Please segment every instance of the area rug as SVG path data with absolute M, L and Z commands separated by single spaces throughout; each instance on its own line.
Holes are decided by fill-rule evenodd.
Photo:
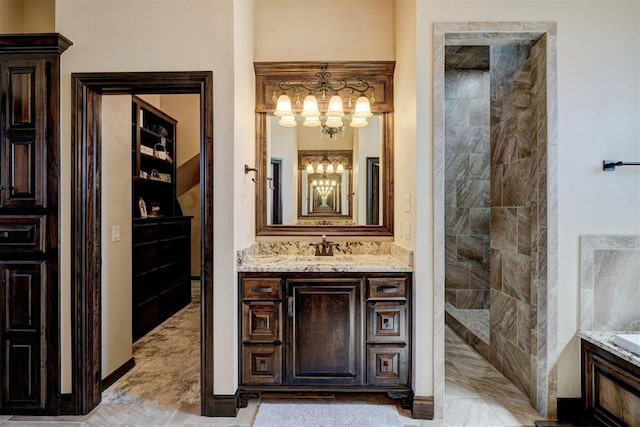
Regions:
M 337 404 L 333 403 L 323 404 L 264 403 L 260 403 L 253 427 L 336 427 L 364 427 L 401 427 L 402 423 L 395 406 L 391 405 L 349 404 Z

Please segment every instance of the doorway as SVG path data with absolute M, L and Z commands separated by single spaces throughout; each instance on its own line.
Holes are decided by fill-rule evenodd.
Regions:
M 539 140 L 542 155 L 538 159 L 539 173 L 533 178 L 539 178 L 540 197 L 536 200 L 539 214 L 535 217 L 538 242 L 530 256 L 537 262 L 528 280 L 518 278 L 519 282 L 532 286 L 522 305 L 515 304 L 516 310 L 510 319 L 504 319 L 506 311 L 502 311 L 504 323 L 499 324 L 497 315 L 490 323 L 490 330 L 497 329 L 509 323 L 515 325 L 518 307 L 533 315 L 527 329 L 537 341 L 535 348 L 530 349 L 534 358 L 522 358 L 522 366 L 515 366 L 518 362 L 510 350 L 500 354 L 503 367 L 515 368 L 522 372 L 526 367 L 526 392 L 532 404 L 542 414 L 552 418 L 555 414 L 555 373 L 552 368 L 557 360 L 556 289 L 557 282 L 556 271 L 557 212 L 556 207 L 556 151 L 557 125 L 556 110 L 557 100 L 556 77 L 556 25 L 552 23 L 510 23 L 490 22 L 486 23 L 437 23 L 434 27 L 433 119 L 434 123 L 433 179 L 438 184 L 434 189 L 434 247 L 443 249 L 434 251 L 434 321 L 437 326 L 434 338 L 434 350 L 443 364 L 434 368 L 434 389 L 439 391 L 440 395 L 435 396 L 436 416 L 442 415 L 444 395 L 444 350 L 445 294 L 451 300 L 453 293 L 446 294 L 445 281 L 447 260 L 451 261 L 452 251 L 446 252 L 447 226 L 450 232 L 459 224 L 469 224 L 452 220 L 447 223 L 445 216 L 446 206 L 453 207 L 446 199 L 445 183 L 447 172 L 445 151 L 448 143 L 445 126 L 446 116 L 455 117 L 445 106 L 445 95 L 452 80 L 445 78 L 445 53 L 447 46 L 478 46 L 526 44 L 536 40 L 542 40 L 542 66 L 543 84 L 546 95 L 542 102 L 545 116 L 539 131 L 543 135 Z M 456 260 L 471 256 L 473 262 L 488 260 L 483 242 L 475 236 L 462 236 L 463 248 L 456 248 Z M 471 301 L 482 305 L 504 296 L 490 287 L 487 291 L 475 292 Z M 494 213 L 514 213 L 518 210 L 492 204 L 490 221 L 494 221 Z M 487 187 L 481 181 L 483 177 L 478 176 L 476 187 Z M 462 269 L 457 272 L 472 276 L 471 270 Z M 472 294 L 465 289 L 461 296 L 467 297 Z M 463 209 L 449 213 L 467 214 Z M 485 208 L 466 206 L 479 211 Z M 501 335 L 498 344 L 505 345 Z M 487 346 L 490 359 L 493 350 Z M 483 296 L 491 293 L 488 302 Z M 510 176 L 518 181 L 521 176 Z M 493 115 L 491 121 L 493 135 Z
M 198 94 L 200 102 L 200 176 L 201 220 L 200 288 L 202 303 L 200 314 L 201 415 L 213 415 L 213 193 L 213 72 L 141 72 L 137 73 L 72 73 L 72 163 L 74 170 L 72 177 L 72 281 L 71 286 L 72 326 L 72 394 L 65 400 L 64 413 L 85 414 L 100 403 L 102 388 L 100 371 L 101 345 L 100 338 L 101 306 L 100 302 L 101 288 L 101 157 L 101 95 L 175 94 Z

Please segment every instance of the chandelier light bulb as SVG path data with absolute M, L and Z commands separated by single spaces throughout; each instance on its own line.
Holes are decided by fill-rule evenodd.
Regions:
M 316 172 L 319 173 L 323 173 L 324 171 L 323 165 L 320 163 L 319 163 L 316 168 Z
M 367 119 L 363 117 L 359 117 L 353 116 L 351 121 L 350 126 L 356 128 L 366 127 L 368 124 Z
M 373 115 L 371 111 L 370 104 L 369 100 L 364 96 L 360 96 L 356 102 L 355 111 L 353 115 L 354 117 L 363 118 L 369 118 Z
M 295 116 L 293 115 L 284 115 L 286 116 L 281 116 L 281 118 L 278 123 L 282 126 L 285 127 L 295 127 L 296 125 Z
M 309 173 L 313 173 L 314 169 L 313 171 L 313 165 L 309 163 L 309 164 L 306 165 L 306 172 Z
M 330 98 L 328 108 L 326 115 L 330 118 L 334 118 L 335 117 L 339 118 L 344 116 L 343 102 L 340 96 L 335 95 Z
M 290 98 L 286 95 L 283 94 L 278 97 L 276 109 L 274 115 L 282 117 L 282 116 L 286 116 L 293 115 L 292 111 L 291 102 Z
M 343 122 L 341 118 L 339 117 L 328 117 L 325 123 L 326 126 L 329 127 L 335 128 L 339 128 L 343 126 Z
M 336 171 L 340 173 L 344 171 L 344 167 L 342 163 L 341 163 L 337 165 Z
M 319 117 L 320 113 L 318 107 L 318 103 L 316 97 L 312 95 L 309 95 L 305 97 L 303 105 L 303 110 L 300 114 L 304 117 Z
M 334 172 L 334 168 L 333 164 L 328 164 L 326 169 L 327 173 L 332 173 Z
M 319 118 L 319 116 L 306 116 L 303 125 L 307 127 L 316 127 L 321 126 L 321 122 Z

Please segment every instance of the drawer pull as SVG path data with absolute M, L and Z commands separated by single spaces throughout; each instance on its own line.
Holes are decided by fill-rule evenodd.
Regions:
M 398 292 L 398 287 L 394 285 L 383 285 L 376 288 L 377 292 L 382 293 L 389 294 Z
M 252 293 L 259 294 L 267 294 L 272 292 L 272 288 L 270 287 L 252 287 L 251 290 Z

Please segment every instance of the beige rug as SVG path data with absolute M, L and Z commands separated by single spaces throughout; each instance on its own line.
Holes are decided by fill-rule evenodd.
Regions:
M 347 427 L 402 427 L 402 423 L 395 406 L 391 405 L 351 404 L 322 403 L 318 404 L 274 403 L 260 403 L 253 427 Z

